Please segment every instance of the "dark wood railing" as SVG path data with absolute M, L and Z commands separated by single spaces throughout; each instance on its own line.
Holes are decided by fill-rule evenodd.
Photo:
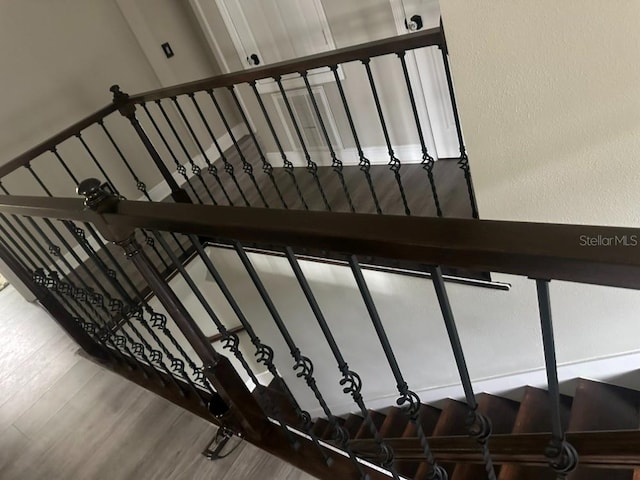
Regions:
M 147 344 L 136 349 L 137 341 L 90 325 L 91 319 L 68 312 L 89 298 L 88 310 L 103 302 L 90 293 L 73 294 L 75 288 L 42 272 L 28 272 L 16 250 L 5 240 L 0 241 L 0 252 L 8 263 L 15 266 L 54 315 L 81 344 L 112 367 L 145 386 L 151 376 L 160 378 L 162 389 L 155 383 L 153 390 L 246 437 L 250 441 L 321 478 L 363 478 L 385 478 L 356 458 L 378 463 L 399 479 L 394 461 L 429 461 L 435 475 L 444 475 L 435 462 L 483 463 L 489 478 L 495 478 L 493 464 L 551 465 L 559 472 L 572 470 L 579 455 L 582 465 L 615 468 L 640 467 L 640 432 L 573 432 L 566 435 L 558 417 L 552 417 L 553 430 L 547 434 L 491 435 L 488 420 L 479 412 L 440 268 L 441 264 L 521 275 L 536 279 L 549 389 L 552 402 L 560 402 L 548 285 L 554 279 L 640 290 L 640 249 L 629 247 L 640 238 L 640 229 L 591 226 L 407 217 L 323 212 L 301 212 L 179 204 L 161 204 L 120 200 L 92 180 L 79 185 L 86 199 L 0 196 L 0 213 L 91 223 L 106 239 L 121 246 L 169 313 L 169 318 L 152 311 L 151 322 L 165 331 L 171 319 L 198 355 L 204 377 L 195 378 L 144 359 L 143 352 L 155 350 Z M 376 432 L 372 440 L 348 440 L 315 382 L 313 362 L 300 351 L 242 245 L 247 242 L 262 244 L 283 252 L 339 365 L 345 392 L 351 395 L 367 421 L 371 421 L 361 393 L 362 379 L 348 368 L 335 336 L 340 334 L 331 330 L 291 247 L 302 246 L 344 255 L 352 270 L 390 366 L 398 382 L 400 400 L 413 404 L 417 396 L 407 387 L 357 261 L 359 257 L 376 256 L 428 264 L 472 418 L 470 438 L 458 437 L 429 438 L 419 429 L 415 438 L 381 438 Z M 290 401 L 284 411 L 251 396 L 227 360 L 213 347 L 182 302 L 158 271 L 134 236 L 138 228 L 186 235 L 236 313 L 261 362 L 265 365 Z M 334 456 L 312 431 L 290 390 L 273 366 L 273 350 L 258 339 L 239 302 L 233 296 L 203 248 L 207 240 L 232 244 L 287 344 L 295 361 L 294 368 L 306 381 L 325 410 L 330 425 L 336 429 L 336 443 L 348 456 Z M 251 371 L 239 348 L 237 331 L 223 328 L 213 311 L 209 313 L 220 329 L 220 340 Z M 621 238 L 620 246 L 585 246 L 585 239 Z M 206 309 L 208 301 L 182 268 L 178 268 Z M 417 410 L 406 410 L 412 422 L 418 422 Z M 286 408 L 299 415 L 300 420 L 291 420 Z M 134 310 L 124 316 L 129 318 L 145 314 Z M 307 433 L 309 437 L 294 435 L 295 428 Z M 210 405 L 211 415 L 203 411 L 202 403 Z

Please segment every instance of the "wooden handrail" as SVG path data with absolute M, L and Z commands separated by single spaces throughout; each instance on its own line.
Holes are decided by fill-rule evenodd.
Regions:
M 635 246 L 640 240 L 640 229 L 634 228 L 419 217 L 246 208 L 126 201 L 118 201 L 111 213 L 98 214 L 84 208 L 81 199 L 5 196 L 0 196 L 0 212 L 101 223 L 106 221 L 115 231 L 130 228 L 144 228 L 170 231 L 272 245 L 299 247 L 457 267 L 473 270 L 500 272 L 534 277 L 640 289 L 640 246 Z M 599 242 L 601 246 L 582 246 L 586 242 Z M 627 240 L 628 246 L 607 244 Z
M 0 179 L 7 175 L 18 168 L 27 164 L 40 155 L 51 150 L 64 141 L 79 133 L 84 129 L 96 123 L 115 111 L 117 109 L 113 104 L 109 104 L 99 110 L 77 122 L 32 148 L 14 158 L 0 167 Z
M 148 102 L 159 99 L 211 89 L 225 87 L 293 73 L 298 73 L 322 67 L 328 67 L 354 61 L 430 46 L 440 46 L 444 44 L 444 38 L 440 26 L 420 32 L 393 37 L 358 45 L 343 48 L 264 66 L 212 77 L 171 87 L 159 89 L 131 96 L 130 101 L 136 103 Z
M 318 68 L 341 64 L 347 62 L 430 46 L 442 46 L 445 41 L 440 27 L 421 32 L 394 37 L 322 53 L 252 69 L 207 78 L 170 87 L 158 89 L 130 96 L 123 104 L 136 104 L 204 90 L 229 86 Z M 73 124 L 39 144 L 0 166 L 0 179 L 44 153 L 56 147 L 62 142 L 101 120 L 118 109 L 115 104 L 111 103 L 94 113 Z

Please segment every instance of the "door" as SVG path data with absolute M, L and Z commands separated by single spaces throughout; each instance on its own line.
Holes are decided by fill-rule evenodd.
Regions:
M 419 104 L 418 108 L 422 124 L 431 126 L 432 139 L 438 158 L 457 158 L 460 154 L 452 108 L 449 95 L 441 52 L 435 48 L 425 48 L 414 51 L 406 57 L 411 80 L 413 85 L 421 85 L 421 92 L 416 89 L 416 100 Z M 401 35 L 419 31 L 439 26 L 440 22 L 440 10 L 438 0 L 390 0 L 397 32 Z

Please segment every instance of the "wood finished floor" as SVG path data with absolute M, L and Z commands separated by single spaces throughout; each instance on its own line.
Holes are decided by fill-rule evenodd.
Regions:
M 205 479 L 228 480 L 261 479 L 308 480 L 314 478 L 245 443 L 229 457 L 213 463 L 199 455 L 216 430 L 214 426 L 77 355 L 75 345 L 37 304 L 28 304 L 11 286 L 0 292 L 0 480 L 70 480 L 131 479 L 142 480 Z

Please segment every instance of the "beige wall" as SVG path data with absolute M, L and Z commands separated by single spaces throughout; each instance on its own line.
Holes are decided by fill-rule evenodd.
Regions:
M 637 160 L 640 156 L 640 31 L 637 25 L 640 14 L 640 2 L 629 0 L 606 2 L 591 0 L 492 1 L 443 0 L 441 6 L 451 57 L 451 62 L 481 218 L 640 226 L 640 192 Z

